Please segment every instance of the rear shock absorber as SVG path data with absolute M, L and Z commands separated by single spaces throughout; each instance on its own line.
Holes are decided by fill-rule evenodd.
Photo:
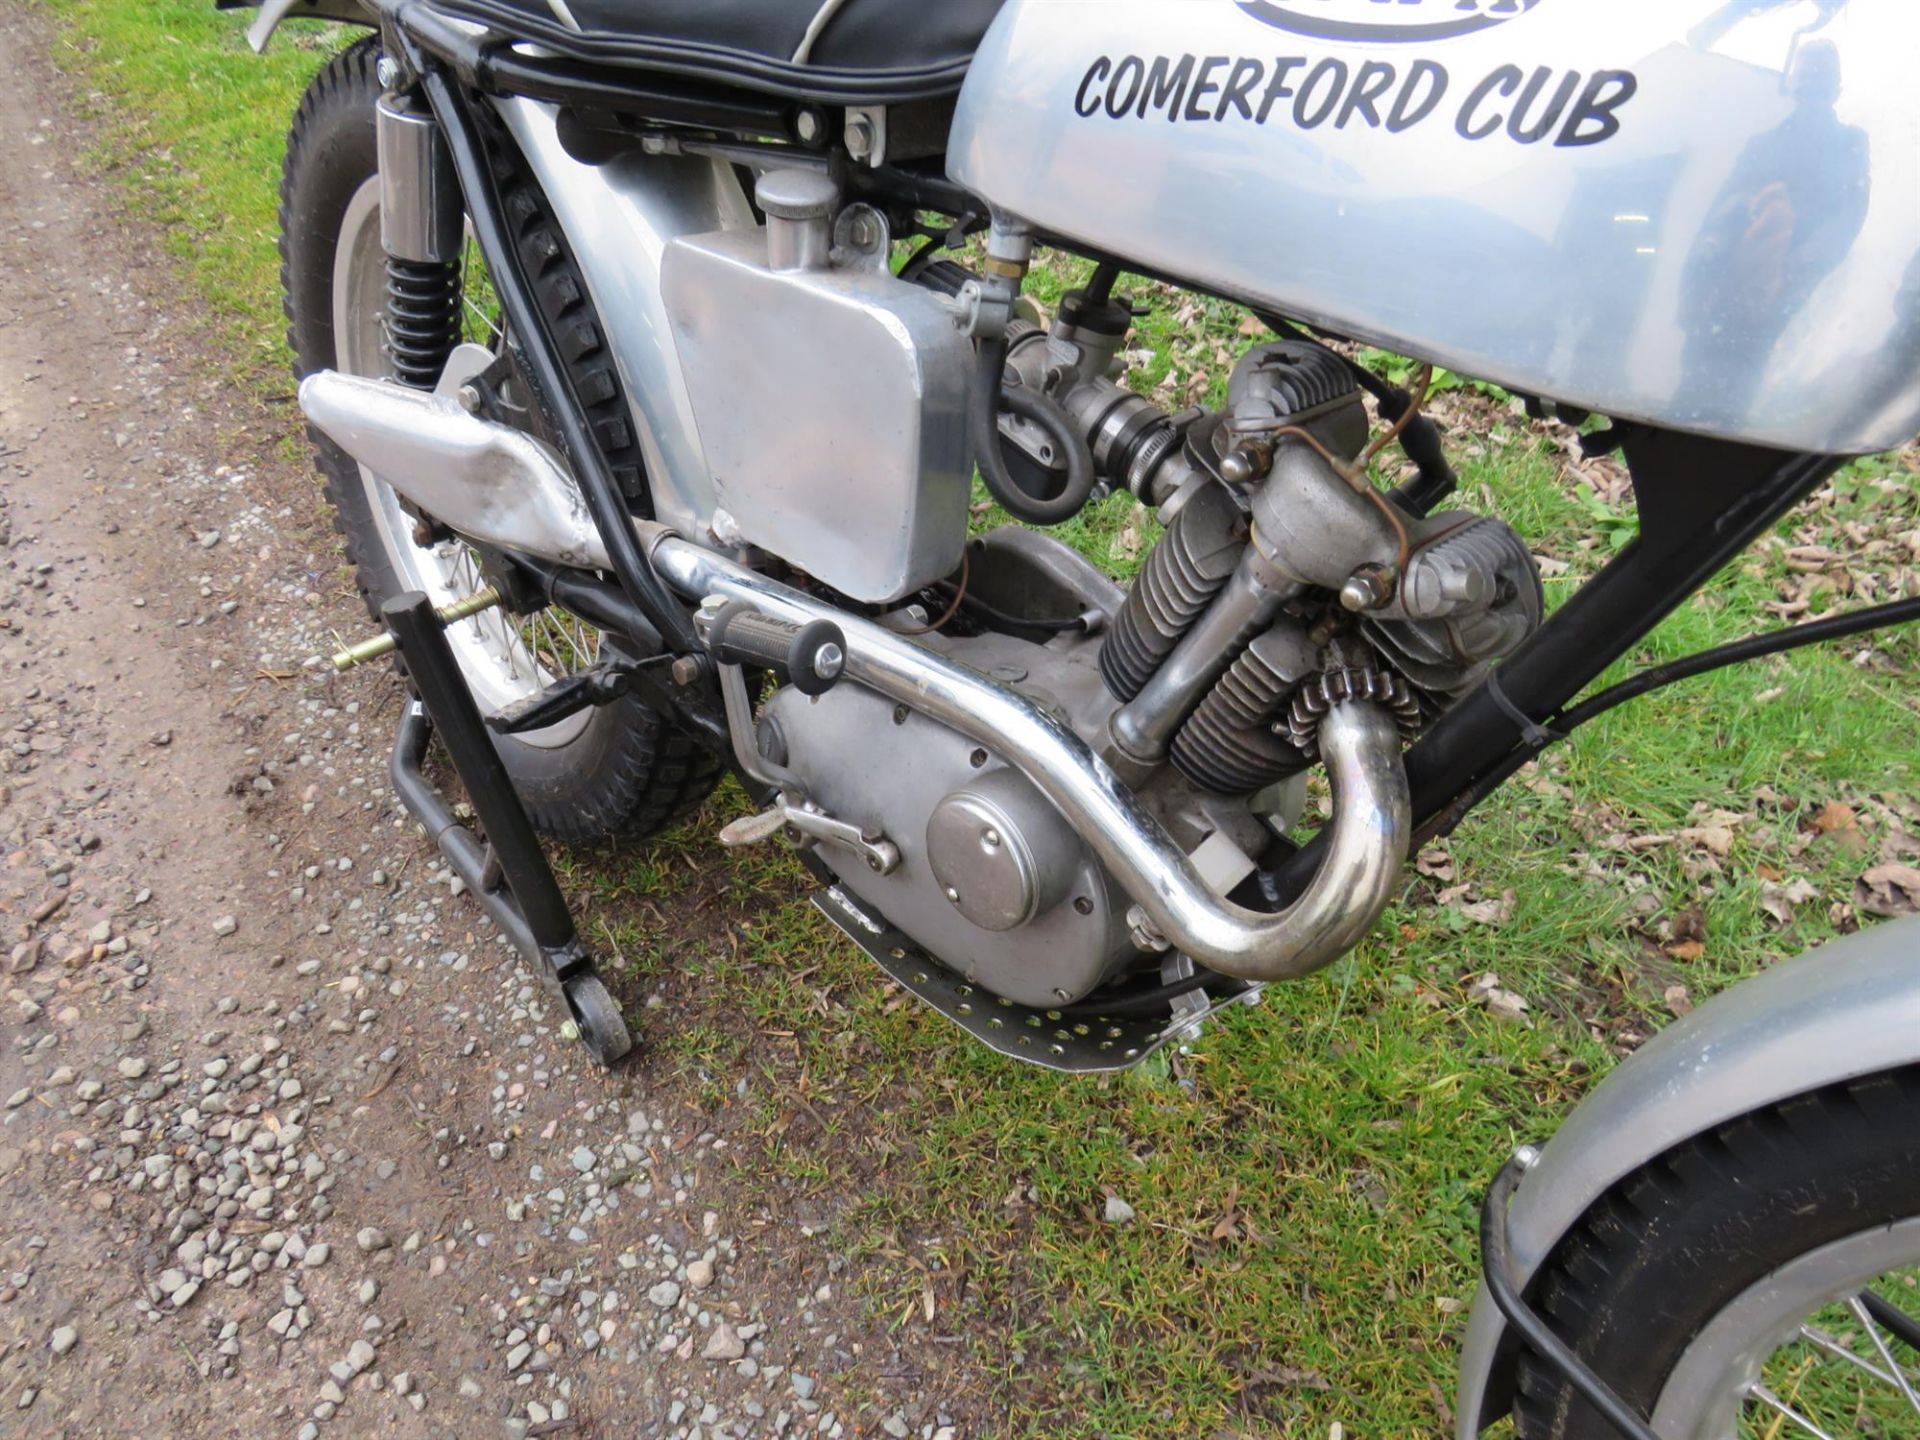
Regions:
M 417 97 L 395 90 L 382 96 L 377 108 L 376 132 L 381 190 L 382 243 L 387 255 L 386 329 L 394 376 L 408 386 L 432 390 L 460 338 L 462 305 L 460 260 L 464 242 L 464 208 L 451 158 L 432 113 Z
M 387 260 L 386 333 L 394 376 L 406 385 L 429 390 L 434 389 L 460 336 L 461 306 L 461 276 L 458 262 L 414 261 L 389 256 Z

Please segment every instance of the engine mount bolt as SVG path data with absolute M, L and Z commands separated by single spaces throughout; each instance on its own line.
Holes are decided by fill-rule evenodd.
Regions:
M 690 655 L 682 655 L 675 659 L 670 668 L 670 674 L 674 684 L 682 689 L 695 685 L 700 676 L 700 665 L 697 657 Z
M 1342 607 L 1351 612 L 1362 612 L 1377 608 L 1391 599 L 1393 592 L 1391 571 L 1376 565 L 1363 565 L 1353 572 L 1341 588 L 1339 596 Z
M 874 134 L 872 123 L 864 117 L 854 117 L 847 122 L 844 134 L 845 145 L 849 155 L 856 160 L 863 160 L 870 154 L 873 146 Z
M 378 60 L 376 66 L 376 79 L 384 90 L 393 90 L 401 77 L 401 68 L 399 62 L 392 56 L 382 55 Z
M 473 384 L 463 384 L 457 389 L 456 398 L 461 408 L 469 413 L 477 413 L 481 406 L 482 400 L 481 392 Z

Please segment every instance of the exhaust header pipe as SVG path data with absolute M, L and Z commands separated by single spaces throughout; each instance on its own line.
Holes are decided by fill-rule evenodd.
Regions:
M 576 481 L 552 450 L 531 435 L 469 414 L 455 399 L 386 381 L 321 370 L 301 381 L 298 404 L 309 421 L 353 458 L 426 513 L 466 537 L 578 568 L 607 570 L 612 563 Z
M 845 676 L 935 719 L 1007 757 L 1047 796 L 1174 948 L 1221 974 L 1263 983 L 1307 974 L 1332 962 L 1356 943 L 1384 909 L 1409 851 L 1411 828 L 1409 793 L 1396 723 L 1388 712 L 1369 701 L 1337 704 L 1322 721 L 1317 740 L 1333 786 L 1334 814 L 1326 856 L 1306 889 L 1289 908 L 1273 913 L 1250 910 L 1215 895 L 1189 858 L 1086 742 L 1026 697 L 875 624 L 846 614 L 683 539 L 654 522 L 638 522 L 642 540 L 666 583 L 691 600 L 717 594 L 796 624 L 829 618 L 845 632 Z

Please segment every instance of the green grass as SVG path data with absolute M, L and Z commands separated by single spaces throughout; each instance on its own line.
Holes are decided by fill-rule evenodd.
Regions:
M 1683 1008 L 1858 921 L 1856 879 L 1916 818 L 1917 733 L 1911 636 L 1813 650 L 1689 682 L 1604 718 L 1497 796 L 1421 865 L 1370 940 L 1322 975 L 1273 990 L 1181 1052 L 1117 1078 L 1070 1080 L 1000 1061 L 900 995 L 804 903 L 806 876 L 777 849 L 719 859 L 708 819 L 639 854 L 566 856 L 565 880 L 632 995 L 666 994 L 667 1007 L 644 1014 L 659 1082 L 732 1122 L 741 1169 L 849 1198 L 836 1238 L 873 1262 L 855 1272 L 876 1314 L 904 1331 L 961 1337 L 942 1352 L 984 1398 L 986 1434 L 1061 1437 L 1302 1435 L 1403 1436 L 1438 1433 L 1475 1268 L 1474 1213 L 1482 1185 L 1515 1141 L 1541 1137 L 1616 1059 Z M 288 27 L 265 62 L 245 51 L 239 21 L 195 0 L 45 0 L 64 28 L 61 61 L 103 126 L 93 160 L 161 230 L 204 303 L 238 382 L 263 388 L 283 373 L 273 239 L 279 148 L 301 87 L 340 33 Z M 1911 459 L 1856 463 L 1811 507 L 1677 612 L 1616 673 L 1775 624 L 1764 608 L 1807 583 L 1792 547 L 1823 544 L 1837 555 L 1813 608 L 1896 594 L 1917 521 Z M 1634 530 L 1630 506 L 1576 482 L 1548 434 L 1511 413 L 1501 392 L 1450 378 L 1434 406 L 1450 423 L 1466 507 L 1499 512 L 1564 569 L 1546 582 L 1555 604 Z M 1153 308 L 1134 341 L 1133 385 L 1171 405 L 1217 402 L 1234 359 L 1256 336 L 1232 307 L 1136 284 Z M 1131 573 L 1156 530 L 1125 496 L 1108 500 L 1059 532 L 1116 573 Z M 1525 1023 L 1494 1019 L 1470 990 L 1486 971 L 1529 1002 Z M 1466 884 L 1460 899 L 1513 901 L 1499 923 L 1482 923 L 1438 895 Z M 1055 259 L 1035 274 L 1034 294 L 1049 304 L 1081 271 Z M 1814 894 L 1776 919 L 1774 887 L 1805 880 Z M 1100 1219 L 1109 1191 L 1136 1208 L 1130 1227 Z M 1835 801 L 1857 820 L 1820 830 L 1812 818 Z
M 89 163 L 122 179 L 134 211 L 157 226 L 166 254 L 189 274 L 215 332 L 229 345 L 231 377 L 254 390 L 284 386 L 285 366 L 276 242 L 281 156 L 298 99 L 321 62 L 356 32 L 334 25 L 284 25 L 266 57 L 253 55 L 243 36 L 254 12 L 218 12 L 208 0 L 39 0 L 59 22 L 64 40 L 54 59 L 75 85 L 82 108 L 99 121 Z

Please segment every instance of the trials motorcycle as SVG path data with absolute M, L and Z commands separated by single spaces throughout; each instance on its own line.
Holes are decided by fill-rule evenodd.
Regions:
M 1920 430 L 1920 118 L 1909 77 L 1920 13 L 1902 0 L 943 0 L 264 0 L 254 44 L 290 16 L 361 22 L 375 32 L 329 59 L 298 107 L 283 183 L 284 281 L 301 404 L 360 584 L 386 632 L 339 663 L 397 649 L 414 691 L 394 752 L 394 782 L 489 912 L 566 999 L 578 1034 L 608 1063 L 630 1044 L 539 845 L 646 836 L 686 816 L 730 769 L 762 806 L 720 838 L 795 842 L 823 880 L 819 907 L 898 984 L 1000 1053 L 1069 1072 L 1125 1068 L 1266 984 L 1323 968 L 1368 932 L 1418 844 L 1448 831 L 1542 749 L 1633 694 L 1723 664 L 1917 617 L 1910 599 L 1759 635 L 1580 698 L 1610 664 L 1852 456 L 1903 445 Z M 1617 1069 L 1542 1149 L 1516 1153 L 1492 1187 L 1456 1406 L 1462 1440 L 1510 1413 L 1523 1438 L 1920 1434 L 1920 1331 L 1901 1271 L 1920 1260 L 1920 932 L 1891 923 L 1772 970 L 1693 1012 Z M 1640 532 L 1549 618 L 1528 542 L 1500 519 L 1445 508 L 1456 479 L 1422 403 L 1431 369 L 1401 389 L 1325 340 L 1362 340 L 1500 384 L 1627 462 Z M 1271 333 L 1238 358 L 1220 408 L 1169 412 L 1120 383 L 1132 320 L 1123 272 L 1238 303 Z M 1121 488 L 1157 510 L 1165 530 L 1124 590 L 1045 531 Z M 1769 1388 L 1767 1359 L 1793 1343 L 1878 1399 Z M 1091 274 L 1046 316 L 1022 290 L 1037 246 L 1082 258 Z M 463 826 L 422 762 L 437 733 L 480 820 Z M 1296 829 L 1311 770 L 1331 785 L 1331 819 L 1309 837 Z M 969 535 L 974 472 L 1017 525 Z M 1398 489 L 1371 478 L 1387 444 L 1412 462 Z

